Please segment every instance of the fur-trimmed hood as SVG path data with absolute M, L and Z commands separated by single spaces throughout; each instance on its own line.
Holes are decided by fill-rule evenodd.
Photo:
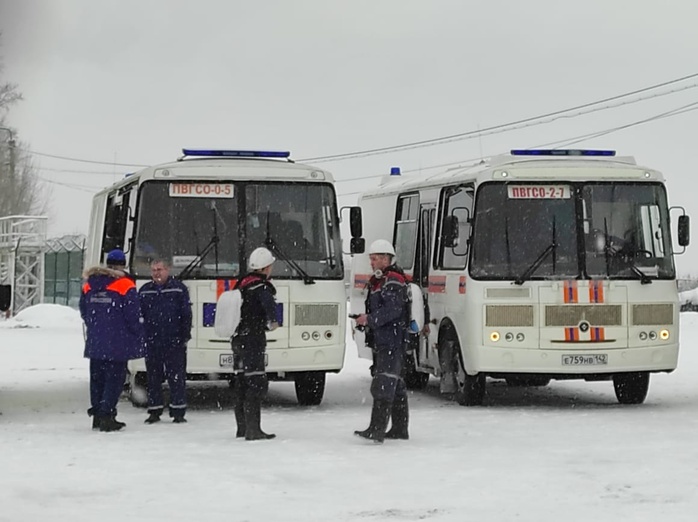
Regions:
M 99 265 L 85 269 L 83 273 L 83 277 L 86 278 L 97 275 L 102 275 L 111 277 L 116 279 L 117 278 L 123 277 L 127 274 L 124 271 L 118 270 L 103 266 Z

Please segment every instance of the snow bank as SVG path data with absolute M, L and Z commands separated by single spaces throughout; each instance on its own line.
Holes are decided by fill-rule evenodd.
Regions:
M 14 318 L 0 322 L 0 328 L 71 328 L 80 327 L 82 320 L 78 311 L 66 306 L 54 304 L 40 304 L 28 308 L 18 313 Z

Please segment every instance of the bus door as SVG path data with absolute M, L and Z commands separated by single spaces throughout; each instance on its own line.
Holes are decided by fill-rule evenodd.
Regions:
M 434 204 L 422 204 L 420 208 L 417 243 L 415 255 L 413 282 L 421 288 L 424 300 L 425 314 L 425 323 L 430 320 L 430 314 L 428 298 L 430 270 L 432 255 L 432 242 L 434 235 L 434 231 L 436 215 L 436 209 Z M 431 367 L 428 361 L 429 345 L 429 338 L 425 336 L 421 336 L 417 353 L 417 365 L 421 367 Z

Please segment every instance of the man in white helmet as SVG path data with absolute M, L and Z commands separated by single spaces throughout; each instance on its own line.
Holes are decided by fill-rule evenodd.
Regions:
M 268 389 L 268 382 L 265 367 L 266 331 L 275 329 L 278 325 L 276 315 L 275 288 L 269 280 L 275 259 L 268 249 L 261 247 L 254 250 L 249 256 L 248 265 L 250 272 L 241 278 L 236 287 L 241 291 L 243 300 L 241 311 L 240 322 L 232 341 L 234 356 L 234 364 L 235 374 L 234 378 L 235 412 L 237 427 L 236 437 L 243 437 L 247 440 L 262 440 L 275 438 L 275 434 L 267 434 L 261 430 L 261 403 Z
M 381 444 L 385 438 L 400 439 L 408 439 L 408 410 L 406 386 L 402 376 L 409 319 L 407 280 L 403 271 L 394 263 L 395 251 L 392 244 L 386 240 L 380 239 L 373 242 L 369 249 L 370 263 L 374 272 L 368 284 L 368 296 L 366 302 L 366 314 L 359 315 L 356 319 L 356 324 L 368 328 L 367 336 L 374 355 L 373 378 L 371 386 L 371 393 L 374 400 L 369 428 L 365 430 L 353 432 L 359 436 Z M 392 429 L 386 434 L 387 425 L 392 415 Z

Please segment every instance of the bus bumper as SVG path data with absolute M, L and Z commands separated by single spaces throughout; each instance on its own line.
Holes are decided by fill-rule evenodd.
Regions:
M 478 351 L 478 363 L 467 369 L 469 373 L 533 373 L 556 374 L 610 374 L 622 372 L 651 371 L 672 371 L 677 367 L 679 345 L 674 343 L 660 346 L 604 349 L 585 349 L 578 346 L 565 350 L 519 349 L 506 349 L 489 347 L 481 347 Z M 600 355 L 606 357 L 585 357 Z

